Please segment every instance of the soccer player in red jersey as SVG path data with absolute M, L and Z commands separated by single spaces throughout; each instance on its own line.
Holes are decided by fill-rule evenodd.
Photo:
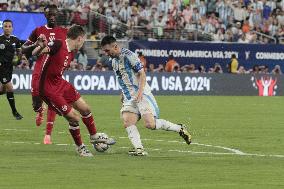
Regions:
M 38 53 L 44 54 L 41 60 L 43 65 L 40 77 L 39 88 L 40 97 L 60 115 L 63 115 L 67 120 L 69 124 L 69 130 L 77 147 L 77 150 L 80 156 L 87 156 L 85 157 L 93 156 L 91 152 L 88 151 L 82 141 L 79 126 L 80 116 L 76 111 L 76 110 L 80 112 L 82 119 L 88 130 L 90 135 L 91 143 L 95 143 L 100 142 L 108 144 L 114 144 L 113 139 L 101 139 L 97 133 L 95 123 L 89 107 L 87 104 L 73 86 L 68 82 L 62 78 L 64 71 L 70 66 L 70 62 L 74 59 L 74 55 L 72 51 L 77 51 L 82 47 L 86 38 L 86 34 L 83 28 L 78 25 L 71 26 L 67 33 L 67 40 L 56 40 L 51 44 L 47 44 L 46 39 L 42 38 L 38 41 L 38 46 L 33 51 L 33 55 L 38 55 Z
M 52 44 L 55 40 L 59 39 L 64 40 L 66 39 L 67 29 L 56 25 L 56 18 L 58 10 L 56 5 L 48 5 L 44 10 L 45 16 L 47 21 L 46 25 L 38 27 L 32 32 L 28 39 L 22 47 L 24 53 L 31 55 L 32 50 L 38 45 L 37 39 L 42 35 L 46 37 L 48 44 Z M 31 83 L 32 89 L 31 89 L 33 104 L 33 108 L 36 113 L 37 111 L 36 120 L 36 126 L 40 126 L 43 121 L 43 103 L 39 96 L 39 79 L 42 67 L 42 56 L 39 56 L 36 62 L 32 76 L 32 85 Z M 47 114 L 46 130 L 45 135 L 43 142 L 45 144 L 52 144 L 51 137 L 52 130 L 56 115 L 56 112 L 52 108 L 48 107 Z

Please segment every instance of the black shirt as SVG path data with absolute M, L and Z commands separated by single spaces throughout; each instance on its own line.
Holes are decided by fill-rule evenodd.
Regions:
M 0 36 L 0 63 L 5 64 L 11 64 L 14 56 L 15 54 L 16 49 L 21 48 L 21 44 L 19 39 L 16 37 L 12 35 L 11 35 L 8 37 L 7 37 L 3 34 L 1 35 Z

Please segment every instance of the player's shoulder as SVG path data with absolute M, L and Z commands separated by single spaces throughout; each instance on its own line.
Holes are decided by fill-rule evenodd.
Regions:
M 48 29 L 46 25 L 42 25 L 44 26 L 39 26 L 34 29 L 34 31 L 46 31 Z
M 68 29 L 68 28 L 60 26 L 56 26 L 54 29 L 57 31 L 67 33 Z
M 121 52 L 122 54 L 127 56 L 131 56 L 135 55 L 135 53 L 131 51 L 130 50 L 125 48 L 121 48 Z
M 10 38 L 15 41 L 19 41 L 20 40 L 17 36 L 13 35 L 10 35 Z

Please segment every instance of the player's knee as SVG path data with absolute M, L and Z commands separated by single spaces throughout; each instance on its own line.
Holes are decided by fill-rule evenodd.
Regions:
M 90 108 L 87 104 L 86 106 L 82 107 L 79 111 L 82 116 L 86 116 L 90 114 L 91 112 Z
M 124 118 L 123 123 L 124 127 L 126 128 L 132 125 L 136 125 L 134 123 L 129 120 L 125 120 Z
M 6 86 L 6 91 L 9 92 L 13 92 L 13 86 L 11 82 L 9 82 Z
M 81 111 L 80 110 L 80 114 L 83 116 L 87 116 L 91 113 L 90 109 L 86 109 Z
M 154 130 L 152 129 L 155 129 L 155 123 L 152 121 L 145 121 L 144 125 L 145 125 L 146 128 Z
M 72 109 L 69 113 L 64 116 L 68 121 L 69 123 L 72 122 L 79 122 L 80 120 L 80 116 Z
M 69 121 L 67 122 L 69 122 L 69 126 L 72 127 L 78 127 L 79 125 L 79 121 L 71 120 Z

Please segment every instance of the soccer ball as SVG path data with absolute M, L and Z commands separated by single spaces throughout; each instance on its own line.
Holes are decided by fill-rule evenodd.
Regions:
M 107 138 L 109 138 L 107 134 L 103 133 L 97 133 L 98 135 L 97 140 L 98 142 L 93 144 L 94 147 L 96 151 L 101 152 L 102 152 L 106 151 L 109 147 L 109 145 L 105 143 L 99 141 L 105 141 L 109 139 Z
M 94 147 L 97 152 L 105 152 L 109 147 L 109 145 L 104 143 L 98 143 L 94 144 Z

